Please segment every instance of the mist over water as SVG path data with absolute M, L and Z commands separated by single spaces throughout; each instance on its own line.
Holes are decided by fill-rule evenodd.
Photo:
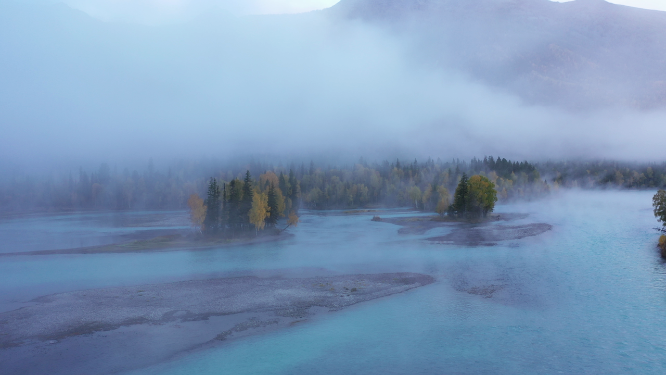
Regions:
M 660 374 L 666 361 L 663 350 L 666 273 L 654 244 L 655 233 L 650 207 L 651 192 L 594 192 L 570 191 L 535 202 L 497 206 L 497 213 L 529 213 L 511 225 L 538 222 L 552 223 L 554 229 L 539 236 L 487 246 L 474 247 L 432 244 L 424 238 L 446 234 L 451 228 L 434 229 L 422 235 L 399 235 L 397 225 L 371 221 L 372 214 L 305 212 L 293 238 L 282 242 L 233 248 L 141 254 L 75 255 L 5 258 L 0 264 L 3 305 L 7 308 L 40 295 L 77 289 L 155 283 L 230 275 L 274 275 L 297 276 L 408 271 L 432 274 L 438 282 L 404 294 L 364 303 L 321 319 L 315 319 L 288 329 L 219 345 L 134 374 L 243 373 L 428 373 L 446 371 L 465 373 L 578 373 L 590 368 L 606 373 Z M 381 217 L 414 215 L 403 211 L 387 210 Z
M 597 0 L 555 4 L 546 0 L 410 1 L 388 0 L 342 0 L 331 8 L 302 14 L 277 14 L 325 8 L 337 1 L 290 1 L 288 11 L 269 1 L 26 1 L 0 0 L 0 315 L 0 326 L 29 308 L 70 298 L 57 293 L 76 292 L 79 299 L 105 288 L 151 285 L 168 290 L 184 281 L 255 276 L 263 280 L 415 272 L 434 283 L 313 316 L 300 317 L 282 328 L 238 338 L 234 319 L 259 328 L 262 317 L 233 315 L 229 333 L 212 332 L 217 316 L 191 318 L 186 310 L 170 311 L 156 324 L 130 320 L 109 326 L 93 312 L 91 327 L 76 327 L 57 336 L 27 336 L 18 344 L 0 336 L 0 364 L 34 371 L 74 358 L 69 364 L 48 369 L 53 374 L 91 373 L 90 369 L 132 375 L 165 374 L 553 374 L 557 373 L 662 374 L 666 365 L 666 265 L 659 254 L 651 201 L 656 189 L 666 187 L 666 76 L 664 72 L 666 13 L 621 7 Z M 498 221 L 456 223 L 430 220 L 421 232 L 396 225 L 398 218 L 433 217 L 465 173 L 486 175 L 496 183 Z M 222 207 L 236 207 L 208 227 L 184 210 L 192 193 L 202 195 L 199 208 L 211 202 L 205 194 L 213 177 L 225 189 Z M 300 222 L 283 231 L 285 218 L 262 231 L 247 219 L 260 205 L 277 208 L 274 185 L 278 185 L 285 215 L 300 215 Z M 544 230 L 508 240 L 479 241 L 472 234 L 504 230 Z M 197 339 L 193 321 L 212 339 L 185 351 L 172 349 Z M 141 289 L 118 305 L 118 316 L 140 305 Z M 245 170 L 254 190 L 242 191 Z M 233 180 L 236 201 L 225 194 Z M 222 236 L 207 236 L 218 225 Z
M 515 245 L 508 244 L 487 248 L 444 248 L 424 243 L 414 238 L 398 240 L 368 221 L 355 223 L 348 231 L 362 233 L 358 242 L 349 241 L 349 234 L 342 232 L 347 251 L 333 243 L 335 249 L 308 247 L 307 252 L 321 252 L 348 265 L 343 268 L 354 269 L 356 264 L 370 265 L 373 272 L 399 267 L 438 275 L 437 283 L 398 297 L 375 301 L 341 312 L 338 316 L 262 337 L 252 338 L 178 360 L 172 363 L 132 374 L 184 374 L 189 372 L 249 374 L 258 372 L 275 374 L 294 373 L 434 373 L 438 372 L 522 374 L 539 373 L 580 373 L 590 369 L 605 373 L 660 374 L 666 360 L 663 351 L 663 293 L 666 288 L 664 266 L 653 246 L 650 218 L 646 218 L 648 193 L 567 193 L 549 202 L 499 207 L 499 212 L 530 212 L 529 221 L 544 221 L 555 225 L 553 232 Z M 474 288 L 498 287 L 491 297 L 474 294 Z M 381 238 L 369 250 L 362 240 L 371 233 Z M 326 227 L 335 226 L 335 218 L 327 217 Z M 313 224 L 308 221 L 301 230 L 306 230 Z M 375 251 L 381 253 L 381 260 L 374 257 Z

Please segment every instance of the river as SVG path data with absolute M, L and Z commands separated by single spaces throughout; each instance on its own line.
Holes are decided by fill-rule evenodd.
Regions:
M 497 213 L 528 213 L 527 217 L 517 219 L 510 224 L 549 223 L 553 229 L 537 236 L 500 242 L 494 246 L 463 246 L 432 243 L 425 238 L 447 234 L 452 228 L 435 228 L 423 234 L 399 234 L 397 225 L 371 221 L 372 216 L 394 217 L 415 215 L 407 210 L 385 210 L 381 212 L 302 212 L 299 227 L 288 229 L 294 236 L 279 242 L 205 250 L 144 253 L 13 256 L 0 258 L 0 312 L 27 305 L 31 299 L 42 295 L 73 290 L 241 275 L 299 275 L 398 272 L 415 272 L 435 276 L 435 283 L 399 294 L 367 302 L 284 329 L 227 342 L 202 350 L 195 350 L 165 363 L 130 372 L 134 374 L 517 374 L 663 374 L 666 370 L 666 267 L 655 246 L 658 237 L 650 203 L 654 192 L 618 191 L 561 191 L 544 200 L 496 206 Z M 141 213 L 92 213 L 73 215 L 32 216 L 0 220 L 0 253 L 109 244 L 120 236 L 144 230 L 183 229 L 186 212 L 145 212 Z

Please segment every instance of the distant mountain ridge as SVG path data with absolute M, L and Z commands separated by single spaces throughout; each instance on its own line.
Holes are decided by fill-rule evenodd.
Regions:
M 547 0 L 342 0 L 334 6 L 319 12 L 340 20 L 360 19 L 410 37 L 410 47 L 416 57 L 430 65 L 461 70 L 481 82 L 517 95 L 527 103 L 555 105 L 578 109 L 614 106 L 649 109 L 666 107 L 666 12 L 641 9 L 612 4 L 601 0 L 579 0 L 559 4 Z M 105 23 L 62 4 L 28 5 L 0 0 L 0 66 L 6 74 L 3 83 L 8 93 L 7 102 L 17 101 L 25 96 L 14 94 L 17 90 L 26 94 L 23 104 L 35 98 L 26 87 L 39 87 L 38 97 L 52 91 L 50 98 L 62 98 L 62 90 L 41 83 L 54 79 L 56 84 L 67 83 L 65 88 L 98 89 L 90 84 L 105 77 L 110 69 L 121 60 L 123 66 L 136 68 L 138 62 L 149 75 L 152 71 L 147 61 L 159 63 L 154 52 L 139 58 L 126 47 L 141 44 L 168 54 L 175 53 L 168 35 L 193 38 L 226 31 L 209 31 L 234 22 L 234 18 L 211 15 L 199 18 L 193 25 L 179 25 L 157 29 L 140 25 Z M 290 17 L 308 17 L 302 14 L 261 16 L 261 19 L 286 20 Z M 9 102 L 6 107 L 17 107 Z
M 575 108 L 615 105 L 643 108 L 666 107 L 666 12 L 641 9 L 612 4 L 602 0 L 580 0 L 564 3 L 558 3 L 545 0 L 343 0 L 325 12 L 347 19 L 361 19 L 413 35 L 419 40 L 421 52 L 434 61 L 443 61 L 467 72 L 481 81 L 510 90 L 530 103 L 557 104 Z

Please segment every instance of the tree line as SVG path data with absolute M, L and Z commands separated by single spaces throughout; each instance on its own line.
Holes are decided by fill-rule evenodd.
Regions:
M 444 205 L 443 199 L 457 187 L 462 176 L 478 175 L 484 177 L 496 187 L 498 200 L 504 201 L 537 197 L 547 194 L 551 190 L 548 182 L 543 180 L 535 166 L 527 162 L 512 162 L 502 158 L 494 158 L 490 156 L 481 160 L 475 158 L 468 162 L 455 159 L 448 161 L 434 160 L 430 159 L 422 163 L 417 162 L 407 163 L 397 160 L 391 163 L 387 161 L 370 165 L 361 162 L 346 168 L 317 168 L 312 164 L 302 177 L 303 201 L 306 207 L 316 209 L 348 208 L 372 206 L 411 206 L 418 209 L 441 212 Z
M 267 171 L 260 176 L 258 183 L 253 180 L 248 170 L 243 180 L 237 178 L 227 182 L 218 182 L 214 177 L 209 180 L 206 198 L 202 199 L 196 194 L 192 194 L 188 201 L 193 225 L 198 228 L 201 233 L 231 237 L 254 230 L 255 235 L 266 227 L 275 227 L 279 219 L 288 213 L 287 226 L 297 225 L 301 182 L 296 177 L 292 169 L 288 177 L 282 173 L 278 177 L 273 171 Z M 446 215 L 456 218 L 473 219 L 487 216 L 493 210 L 498 198 L 494 183 L 485 176 L 475 175 L 469 178 L 464 171 L 457 183 L 452 205 L 449 190 L 434 182 L 430 187 L 429 197 L 436 197 L 431 201 L 436 202 L 431 208 L 442 216 Z M 415 206 L 419 206 L 419 196 L 413 196 Z M 315 187 L 310 192 L 314 191 L 319 188 Z M 412 192 L 416 186 L 411 187 Z
M 356 163 L 340 166 L 328 166 L 311 162 L 285 165 L 262 162 L 233 162 L 221 160 L 198 162 L 178 161 L 159 171 L 151 162 L 142 170 L 121 169 L 104 164 L 92 171 L 79 170 L 75 173 L 59 174 L 37 177 L 18 172 L 0 175 L 0 211 L 5 212 L 91 210 L 185 209 L 190 195 L 206 196 L 210 177 L 214 177 L 222 189 L 236 179 L 243 183 L 245 170 L 256 176 L 270 171 L 279 177 L 275 184 L 285 194 L 285 183 L 278 180 L 281 172 L 288 182 L 290 171 L 300 183 L 300 206 L 313 209 L 338 209 L 382 206 L 386 207 L 407 206 L 434 212 L 447 192 L 455 191 L 462 174 L 483 176 L 495 184 L 499 202 L 539 197 L 561 187 L 642 189 L 643 188 L 666 188 L 666 163 L 621 163 L 609 161 L 569 161 L 533 163 L 489 156 L 482 159 L 474 158 L 468 161 L 456 159 L 405 162 L 400 160 L 369 163 L 363 160 Z

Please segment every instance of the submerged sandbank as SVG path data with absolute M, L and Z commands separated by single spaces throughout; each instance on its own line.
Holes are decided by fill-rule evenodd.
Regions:
M 552 225 L 544 223 L 530 223 L 532 224 L 516 225 L 513 226 L 501 225 L 466 228 L 457 228 L 447 235 L 428 238 L 429 241 L 445 244 L 451 244 L 469 246 L 494 246 L 498 241 L 516 240 L 541 234 L 552 229 Z
M 358 303 L 402 292 L 434 282 L 432 276 L 409 273 L 389 273 L 385 274 L 298 278 L 274 278 L 242 277 L 178 282 L 172 283 L 88 290 L 50 295 L 32 300 L 33 305 L 0 314 L 0 366 L 9 373 L 36 374 L 46 373 L 86 374 L 93 373 L 100 374 L 117 372 L 152 365 L 194 349 L 219 344 L 223 341 L 292 325 L 329 312 L 339 310 Z
M 494 214 L 481 220 L 474 222 L 455 220 L 433 216 L 422 216 L 391 218 L 373 218 L 374 221 L 384 222 L 401 226 L 397 233 L 404 234 L 424 234 L 428 231 L 436 228 L 447 227 L 452 228 L 451 232 L 446 235 L 428 238 L 427 240 L 435 243 L 469 246 L 492 246 L 501 241 L 516 240 L 541 234 L 552 229 L 552 225 L 545 223 L 533 223 L 518 225 L 512 225 L 492 224 L 499 221 L 509 222 L 527 218 L 529 214 L 519 213 Z
M 255 237 L 223 238 L 210 238 L 190 234 L 185 235 L 171 231 L 169 233 L 155 237 L 145 236 L 139 237 L 134 235 L 134 240 L 127 242 L 96 246 L 81 247 L 61 249 L 0 253 L 0 257 L 7 256 L 22 256 L 76 254 L 128 253 L 143 252 L 159 252 L 185 250 L 204 250 L 214 248 L 250 245 L 269 242 L 281 241 L 293 237 L 293 234 L 288 233 L 270 234 L 265 234 Z

